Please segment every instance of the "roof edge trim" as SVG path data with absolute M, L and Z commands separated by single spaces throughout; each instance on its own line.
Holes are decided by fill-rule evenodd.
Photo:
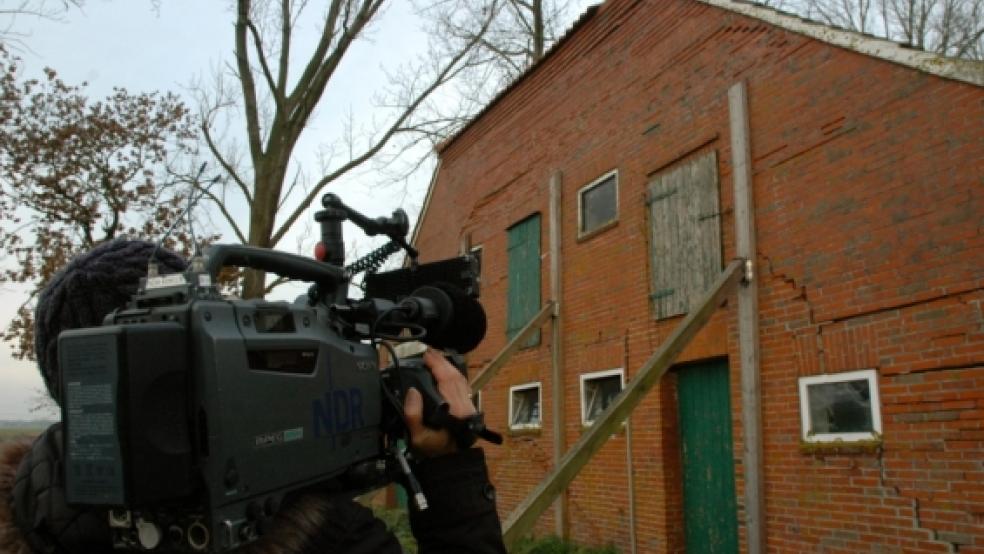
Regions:
M 424 219 L 427 213 L 438 176 L 442 163 L 441 157 L 437 156 L 436 162 L 425 196 L 424 202 L 416 221 L 411 235 L 410 244 L 416 246 L 420 230 Z
M 949 58 L 914 48 L 909 48 L 897 42 L 835 27 L 776 10 L 772 8 L 756 4 L 731 0 L 696 0 L 702 3 L 753 18 L 814 39 L 876 58 L 895 63 L 938 76 L 984 87 L 984 62 L 955 58 Z

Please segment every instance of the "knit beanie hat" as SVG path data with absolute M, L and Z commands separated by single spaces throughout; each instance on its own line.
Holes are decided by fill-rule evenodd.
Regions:
M 136 291 L 141 277 L 146 276 L 148 260 L 156 247 L 155 243 L 133 240 L 117 239 L 103 243 L 76 257 L 51 278 L 40 294 L 35 312 L 34 338 L 36 356 L 41 374 L 50 395 L 60 404 L 57 338 L 61 331 L 101 325 L 105 316 L 114 310 L 123 307 Z M 187 264 L 180 256 L 162 248 L 155 253 L 160 274 L 182 272 Z

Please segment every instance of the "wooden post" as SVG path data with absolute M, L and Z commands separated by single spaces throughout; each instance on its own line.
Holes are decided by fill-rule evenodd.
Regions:
M 734 206 L 736 233 L 736 255 L 745 259 L 744 280 L 738 292 L 738 319 L 743 435 L 744 509 L 748 554 L 758 554 L 766 551 L 765 539 L 763 459 L 759 363 L 758 287 L 757 283 L 755 230 L 747 88 L 743 81 L 731 86 L 728 93 L 734 190 Z
M 548 302 L 534 318 L 515 335 L 487 366 L 472 379 L 471 384 L 472 392 L 478 392 L 490 380 L 494 377 L 497 372 L 506 363 L 513 353 L 526 343 L 529 338 L 538 329 L 553 315 L 553 302 Z
M 637 554 L 637 535 L 635 505 L 635 490 L 634 469 L 632 439 L 632 427 L 631 418 L 628 418 L 625 423 L 626 453 L 627 476 L 628 496 L 628 507 L 630 550 L 630 554 Z
M 637 554 L 638 550 L 637 539 L 636 501 L 635 492 L 633 438 L 633 426 L 631 416 L 628 416 L 625 421 L 626 469 L 627 473 L 629 536 L 630 554 Z M 626 372 L 630 364 L 629 353 L 629 334 L 627 329 L 623 342 L 623 362 L 622 366 Z
M 679 354 L 710 318 L 743 276 L 744 260 L 735 260 L 729 264 L 702 299 L 681 322 L 667 339 L 645 363 L 626 388 L 563 457 L 560 463 L 523 501 L 509 516 L 504 523 L 504 540 L 507 546 L 514 545 L 517 540 L 528 534 L 539 517 L 571 482 L 642 400 L 651 388 L 657 384 Z
M 549 233 L 551 301 L 553 305 L 553 316 L 551 332 L 551 367 L 553 458 L 553 467 L 557 467 L 566 448 L 565 442 L 565 406 L 563 368 L 563 342 L 561 312 L 561 241 L 562 221 L 561 217 L 562 199 L 562 174 L 558 170 L 550 178 L 550 222 Z M 562 538 L 567 538 L 567 493 L 563 490 L 555 503 L 555 533 Z

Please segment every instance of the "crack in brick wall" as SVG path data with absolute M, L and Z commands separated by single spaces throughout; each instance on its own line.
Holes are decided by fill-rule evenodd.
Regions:
M 984 357 L 981 304 L 984 299 L 980 288 L 860 314 L 835 321 L 816 322 L 809 289 L 797 276 L 775 271 L 770 257 L 762 255 L 772 280 L 786 293 L 779 293 L 786 303 L 802 305 L 801 311 L 809 316 L 806 321 L 788 328 L 797 348 L 800 376 L 872 368 L 880 370 L 885 441 L 876 449 L 877 487 L 867 488 L 865 494 L 879 497 L 890 506 L 898 518 L 910 520 L 912 529 L 920 531 L 918 542 L 937 545 L 946 552 L 958 552 L 962 547 L 982 545 L 980 529 L 984 504 L 972 494 L 960 499 L 961 491 L 980 488 L 982 462 L 975 468 L 971 459 L 984 453 L 980 439 L 984 439 L 981 422 L 984 397 L 977 383 L 984 384 Z M 852 539 L 839 530 L 823 536 L 818 544 L 824 549 L 846 548 Z M 845 448 L 832 455 L 819 455 L 816 459 L 825 460 L 860 455 Z M 918 360 L 907 356 L 908 351 L 921 353 Z M 891 348 L 904 345 L 895 356 Z

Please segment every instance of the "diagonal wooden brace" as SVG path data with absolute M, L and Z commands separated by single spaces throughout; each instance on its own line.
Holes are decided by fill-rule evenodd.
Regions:
M 545 323 L 547 319 L 554 315 L 554 302 L 549 301 L 536 316 L 519 331 L 495 357 L 471 382 L 472 392 L 477 392 L 492 379 L 495 375 L 505 364 L 516 350 L 526 343 L 530 336 Z
M 503 524 L 505 544 L 511 546 L 530 532 L 538 518 L 573 480 L 579 472 L 601 448 L 641 401 L 652 387 L 658 383 L 680 353 L 742 280 L 744 273 L 744 260 L 738 259 L 731 262 L 702 299 L 680 323 L 667 339 L 644 364 L 626 388 L 563 457 L 558 465 L 524 500 L 509 516 Z M 522 337 L 516 336 L 514 342 Z

